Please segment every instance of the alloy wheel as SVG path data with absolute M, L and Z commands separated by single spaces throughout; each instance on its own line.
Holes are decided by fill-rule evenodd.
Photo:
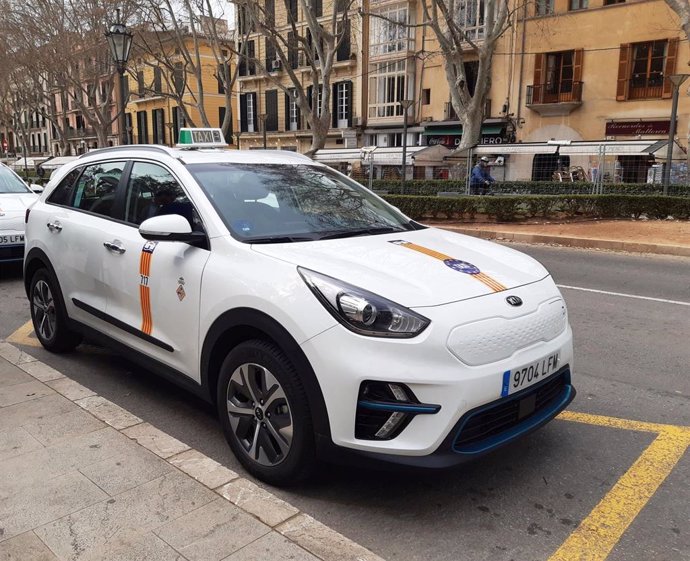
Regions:
M 293 437 L 293 421 L 289 403 L 284 390 L 276 378 L 267 368 L 255 363 L 244 363 L 235 369 L 230 378 L 226 399 L 228 416 L 233 433 L 250 458 L 261 465 L 270 467 L 280 464 L 287 456 L 291 448 Z
M 44 340 L 48 341 L 52 339 L 56 330 L 56 311 L 54 298 L 49 285 L 45 280 L 39 280 L 34 286 L 32 303 L 35 327 L 38 333 Z

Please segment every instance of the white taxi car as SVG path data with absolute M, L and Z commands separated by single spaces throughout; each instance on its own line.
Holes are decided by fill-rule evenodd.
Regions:
M 564 301 L 548 272 L 532 258 L 499 245 L 418 224 L 346 176 L 296 153 L 273 151 L 235 151 L 202 147 L 220 141 L 220 130 L 183 130 L 181 136 L 197 143 L 186 147 L 128 146 L 93 151 L 60 169 L 28 216 L 25 279 L 36 334 L 45 348 L 57 352 L 74 349 L 84 335 L 101 340 L 138 362 L 215 403 L 226 438 L 237 457 L 250 472 L 270 483 L 285 484 L 306 476 L 319 458 L 438 467 L 450 466 L 488 452 L 548 422 L 574 399 L 572 334 Z
M 27 208 L 36 201 L 38 197 L 24 182 L 18 175 L 5 165 L 0 164 L 0 263 L 22 261 L 24 254 L 24 238 L 25 216 Z

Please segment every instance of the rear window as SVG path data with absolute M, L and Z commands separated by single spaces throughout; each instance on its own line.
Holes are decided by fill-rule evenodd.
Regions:
M 21 179 L 7 167 L 0 165 L 0 194 L 19 193 L 30 193 L 31 191 Z

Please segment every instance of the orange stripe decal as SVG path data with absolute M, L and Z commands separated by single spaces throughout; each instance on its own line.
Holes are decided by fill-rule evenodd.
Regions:
M 391 243 L 416 251 L 441 261 L 447 266 L 452 269 L 469 275 L 481 282 L 494 292 L 498 292 L 508 290 L 505 286 L 490 276 L 480 271 L 475 265 L 452 257 L 428 248 L 409 242 L 402 240 L 395 240 L 390 242 Z
M 149 241 L 144 244 L 141 252 L 139 268 L 140 280 L 140 302 L 142 318 L 142 322 L 141 331 L 149 335 L 151 334 L 153 327 L 153 321 L 151 307 L 150 295 L 149 278 L 151 266 L 152 255 L 158 242 Z

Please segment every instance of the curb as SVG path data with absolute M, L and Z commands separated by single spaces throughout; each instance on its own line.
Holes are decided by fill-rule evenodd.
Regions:
M 249 480 L 146 422 L 112 402 L 102 397 L 16 347 L 0 339 L 0 356 L 122 434 L 211 490 L 295 544 L 323 561 L 384 561 L 381 557 L 318 521 Z
M 570 247 L 619 251 L 638 253 L 649 253 L 690 257 L 690 247 L 661 244 L 655 244 L 586 238 L 577 238 L 564 236 L 520 233 L 494 230 L 480 230 L 451 226 L 444 226 L 440 224 L 435 224 L 436 227 L 483 239 L 508 241 L 532 244 L 553 244 Z

